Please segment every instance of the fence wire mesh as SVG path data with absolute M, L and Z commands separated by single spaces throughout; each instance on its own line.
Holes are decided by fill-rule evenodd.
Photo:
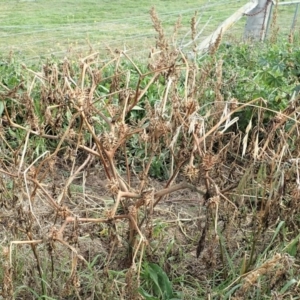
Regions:
M 5 0 L 1 2 L 0 37 L 0 55 L 6 55 L 11 51 L 22 55 L 25 61 L 53 55 L 60 57 L 66 56 L 70 52 L 84 52 L 91 47 L 96 51 L 105 53 L 109 46 L 112 50 L 126 48 L 135 56 L 146 57 L 150 47 L 155 45 L 155 34 L 149 12 L 153 5 L 156 9 L 165 31 L 166 36 L 171 38 L 175 23 L 181 17 L 181 25 L 178 31 L 176 43 L 184 48 L 191 40 L 190 29 L 191 19 L 196 14 L 198 36 L 197 43 L 199 43 L 208 36 L 227 18 L 248 1 L 244 0 L 178 1 L 159 1 L 148 1 L 146 5 L 133 3 L 141 3 L 128 0 L 120 1 L 81 1 L 77 0 L 69 1 L 64 0 L 60 1 L 56 0 L 51 1 L 39 0 L 33 1 L 25 0 L 21 1 Z M 298 1 L 291 1 L 291 5 L 278 5 L 276 16 L 276 25 L 279 33 L 288 34 L 293 26 L 295 31 L 299 31 L 298 16 L 295 12 L 298 8 Z M 223 38 L 229 40 L 242 40 L 246 19 L 246 15 L 227 31 Z M 272 26 L 272 16 L 269 22 Z M 280 1 L 281 4 L 288 1 Z M 271 25 L 269 29 L 269 35 L 271 30 Z
M 279 36 L 288 36 L 292 32 L 298 36 L 300 32 L 299 30 L 300 28 L 299 17 L 300 1 L 281 1 L 277 4 L 273 5 L 269 18 L 268 27 L 268 38 L 275 34 Z
M 11 1 L 2 1 L 2 17 L 0 21 L 0 52 L 4 54 L 12 51 L 23 54 L 26 60 L 48 55 L 64 56 L 68 50 L 77 51 L 85 51 L 91 46 L 98 51 L 105 51 L 108 45 L 111 49 L 127 47 L 136 55 L 143 55 L 149 51 L 149 45 L 155 45 L 155 32 L 152 25 L 149 12 L 153 4 L 156 9 L 167 36 L 171 38 L 174 25 L 179 17 L 181 17 L 181 26 L 178 32 L 177 43 L 184 45 L 190 41 L 190 27 L 191 19 L 196 12 L 198 23 L 197 30 L 202 32 L 198 39 L 198 43 L 216 29 L 216 27 L 247 1 L 236 0 L 218 1 L 162 1 L 157 5 L 158 1 L 149 1 L 143 6 L 137 4 L 133 7 L 133 1 L 94 1 L 92 13 L 89 6 L 78 1 L 73 1 L 74 5 L 70 5 L 70 1 L 45 1 L 41 0 L 31 1 Z M 125 8 L 120 11 L 120 4 Z M 57 6 L 55 11 L 53 7 Z

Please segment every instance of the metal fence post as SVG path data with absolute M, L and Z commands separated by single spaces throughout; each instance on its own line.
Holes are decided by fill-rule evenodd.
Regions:
M 293 31 L 295 28 L 297 20 L 299 6 L 299 2 L 298 4 L 297 2 L 296 7 L 293 20 L 291 30 Z
M 269 11 L 267 23 L 266 27 L 266 31 L 264 39 L 265 38 L 268 36 L 270 27 L 271 19 L 273 14 L 273 10 L 274 4 L 272 1 L 271 6 L 270 11 Z
M 247 24 L 246 22 L 244 37 L 247 39 L 251 39 L 263 41 L 265 37 L 266 33 L 266 28 L 269 16 L 270 8 L 270 4 L 274 1 L 270 0 L 259 0 L 257 6 L 249 13 L 245 15 L 249 18 L 247 18 Z

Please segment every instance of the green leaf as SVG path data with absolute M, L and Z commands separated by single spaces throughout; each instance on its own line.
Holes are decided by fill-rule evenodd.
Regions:
M 69 108 L 66 112 L 66 117 L 68 121 L 69 123 L 72 117 L 72 114 Z
M 149 264 L 150 269 L 157 274 L 159 289 L 164 299 L 170 299 L 173 297 L 172 286 L 167 275 L 166 274 L 159 265 L 151 263 L 152 264 Z
M 275 239 L 279 233 L 282 227 L 284 226 L 285 222 L 286 221 L 280 221 L 276 229 L 271 241 L 270 242 L 268 246 L 267 246 L 262 254 L 262 257 L 265 256 L 271 246 L 272 246 Z
M 300 235 L 299 235 L 291 241 L 285 248 L 284 250 L 290 255 L 292 256 L 296 256 L 297 252 L 298 245 L 299 241 Z
M 14 138 L 16 138 L 16 133 L 10 128 L 8 128 L 9 135 L 13 137 Z
M 224 298 L 227 299 L 229 299 L 232 294 L 243 285 L 241 284 L 236 284 L 238 285 L 234 286 L 226 293 Z
M 162 295 L 163 293 L 158 282 L 158 276 L 157 271 L 155 267 L 156 265 L 151 263 L 151 264 L 148 265 L 148 272 L 152 281 L 155 285 L 154 287 L 153 287 L 157 295 Z
M 141 295 L 147 300 L 159 300 L 159 298 L 155 297 L 154 297 L 148 293 L 147 293 L 141 286 L 138 290 Z
M 292 285 L 298 282 L 297 280 L 293 278 L 294 279 L 289 280 L 283 287 L 280 292 L 280 294 L 282 294 L 286 292 Z

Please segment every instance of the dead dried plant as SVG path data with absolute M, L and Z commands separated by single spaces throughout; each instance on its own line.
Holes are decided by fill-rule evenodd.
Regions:
M 126 50 L 111 51 L 111 61 L 101 60 L 99 53 L 93 52 L 78 59 L 78 63 L 74 65 L 66 58 L 59 64 L 46 62 L 39 73 L 23 66 L 30 80 L 27 90 L 22 82 L 0 93 L 0 100 L 13 99 L 5 104 L 0 137 L 4 150 L 0 168 L 1 176 L 1 206 L 9 239 L 3 249 L 3 271 L 2 296 L 11 299 L 14 292 L 13 270 L 18 267 L 13 247 L 30 247 L 39 282 L 39 292 L 44 295 L 59 294 L 44 283 L 44 269 L 50 270 L 52 281 L 63 256 L 68 260 L 68 273 L 59 291 L 63 298 L 75 295 L 79 300 L 84 283 L 79 273 L 80 269 L 89 268 L 96 272 L 90 265 L 89 256 L 81 253 L 80 239 L 85 237 L 106 242 L 105 262 L 102 266 L 103 272 L 108 278 L 109 269 L 115 260 L 126 272 L 118 296 L 125 294 L 131 299 L 137 299 L 142 264 L 145 254 L 151 256 L 151 243 L 153 239 L 153 220 L 156 209 L 165 198 L 175 192 L 187 189 L 199 195 L 202 216 L 198 229 L 197 242 L 192 238 L 197 255 L 214 271 L 221 260 L 223 277 L 229 273 L 232 262 L 228 261 L 228 248 L 241 252 L 240 241 L 245 238 L 249 246 L 241 260 L 243 265 L 241 272 L 242 285 L 237 294 L 246 292 L 256 285 L 259 276 L 269 276 L 275 269 L 276 279 L 283 277 L 283 268 L 293 265 L 288 256 L 279 254 L 255 267 L 255 259 L 265 246 L 261 241 L 273 242 L 269 236 L 281 218 L 290 232 L 299 230 L 299 222 L 290 216 L 299 213 L 299 152 L 298 141 L 292 151 L 288 149 L 288 144 L 298 136 L 300 102 L 294 98 L 283 112 L 272 111 L 261 97 L 244 104 L 233 98 L 226 101 L 222 93 L 223 81 L 223 61 L 213 58 L 220 44 L 221 34 L 209 52 L 213 59 L 200 67 L 188 60 L 173 40 L 167 39 L 155 10 L 151 10 L 151 16 L 157 35 L 157 45 L 151 51 L 147 70 L 142 71 Z M 95 181 L 100 187 L 100 194 L 111 197 L 107 203 L 99 197 L 95 200 L 87 199 L 84 182 L 94 168 L 97 172 Z M 155 158 L 159 158 L 161 154 L 165 154 L 165 182 L 158 186 L 153 183 L 150 172 Z M 256 124 L 250 120 L 244 134 L 231 126 L 239 121 L 235 114 L 252 107 L 257 118 Z M 209 84 L 215 92 L 216 98 L 209 104 L 204 102 L 205 89 Z M 71 186 L 82 177 L 82 192 L 79 197 L 72 195 Z M 50 263 L 45 267 L 39 253 L 39 248 L 46 249 Z M 155 101 L 151 101 L 149 95 L 152 88 L 157 86 L 163 81 L 163 88 L 156 90 Z M 12 146 L 9 129 L 19 133 L 20 139 Z M 144 154 L 135 158 L 129 156 L 136 147 Z M 41 139 L 44 144 L 43 151 L 37 151 L 34 146 Z M 263 122 L 266 113 L 273 114 L 268 124 Z M 56 178 L 62 168 L 68 176 Z M 192 22 L 192 36 L 195 37 L 195 18 Z M 141 114 L 134 118 L 138 106 Z M 175 36 L 179 25 L 179 21 L 175 27 Z

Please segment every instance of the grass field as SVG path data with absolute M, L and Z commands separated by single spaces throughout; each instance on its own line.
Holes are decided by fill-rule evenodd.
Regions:
M 207 1 L 191 0 L 183 2 L 179 0 L 171 1 L 154 0 L 150 1 L 121 0 L 107 1 L 82 1 L 78 0 L 68 1 L 53 0 L 21 1 L 1 0 L 0 38 L 0 52 L 4 54 L 12 50 L 23 55 L 27 58 L 43 56 L 50 54 L 62 56 L 70 49 L 82 51 L 89 48 L 88 42 L 98 50 L 105 49 L 108 44 L 113 48 L 125 46 L 135 51 L 143 53 L 150 45 L 154 45 L 154 33 L 149 12 L 151 7 L 155 7 L 166 31 L 170 33 L 180 15 L 182 18 L 182 25 L 179 31 L 179 42 L 189 30 L 191 19 L 196 11 L 202 16 L 199 26 L 200 30 L 210 17 L 211 21 L 201 36 L 204 37 L 213 31 L 225 18 L 229 16 L 246 1 Z M 189 36 L 185 39 L 189 40 Z
M 239 1 L 235 0 L 219 1 L 213 0 L 208 2 L 203 0 L 191 0 L 183 2 L 179 0 L 171 1 L 165 0 L 139 1 L 129 0 L 123 1 L 119 0 L 111 1 L 82 1 L 78 0 L 68 1 L 22 0 L 18 1 L 2 0 L 1 4 L 0 35 L 0 54 L 5 55 L 11 51 L 20 55 L 27 59 L 34 59 L 52 54 L 60 57 L 65 56 L 69 51 L 83 52 L 91 46 L 99 51 L 106 51 L 107 47 L 131 49 L 135 56 L 143 57 L 147 56 L 149 46 L 153 46 L 155 34 L 149 13 L 151 7 L 155 7 L 167 33 L 171 37 L 176 20 L 181 16 L 181 25 L 179 29 L 177 43 L 184 43 L 190 40 L 189 32 L 191 19 L 196 11 L 200 20 L 198 27 L 199 31 L 205 28 L 199 38 L 199 42 L 209 34 L 238 8 L 248 1 Z M 277 19 L 281 29 L 288 31 L 292 22 L 295 6 L 280 7 L 280 13 Z M 228 32 L 230 37 L 238 38 L 242 35 L 245 19 L 243 19 Z M 209 21 L 208 26 L 204 25 Z

